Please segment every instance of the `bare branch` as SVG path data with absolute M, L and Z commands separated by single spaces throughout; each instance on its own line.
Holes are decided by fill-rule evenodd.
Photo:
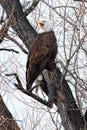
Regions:
M 38 4 L 40 0 L 33 0 L 33 2 L 31 6 L 31 8 L 30 6 L 27 10 L 26 8 L 25 14 L 26 16 L 33 11 Z
M 87 56 L 87 49 L 85 49 L 82 45 L 82 49 L 85 53 Z
M 24 12 L 23 11 L 19 0 L 14 0 L 15 2 L 15 7 L 14 12 L 11 19 L 11 26 L 15 32 L 16 32 L 19 37 L 23 42 L 28 50 L 29 50 L 30 46 L 32 43 L 34 39 L 34 38 L 37 34 L 35 30 L 31 25 L 24 14 Z M 13 1 L 11 1 L 7 0 L 3 2 L 3 0 L 1 0 L 0 3 L 1 5 L 5 10 L 7 14 L 8 17 L 9 15 L 9 14 L 13 8 L 12 4 L 13 6 Z
M 64 125 L 65 130 L 77 130 L 81 129 L 82 130 L 84 129 L 84 125 L 83 116 L 73 96 L 70 88 L 69 87 L 67 80 L 65 80 L 66 73 L 68 72 L 70 80 L 70 82 L 72 82 L 74 88 L 75 86 L 75 85 L 72 81 L 73 78 L 76 82 L 76 77 L 77 79 L 81 76 L 75 74 L 78 74 L 71 71 L 69 67 L 70 67 L 71 63 L 74 64 L 73 70 L 74 68 L 75 70 L 75 66 L 74 62 L 72 63 L 73 59 L 75 62 L 74 58 L 75 54 L 79 54 L 80 47 L 82 50 L 82 46 L 84 49 L 84 43 L 86 36 L 83 32 L 82 34 L 84 34 L 80 37 L 77 36 L 80 34 L 80 29 L 78 30 L 76 29 L 73 33 L 73 31 L 70 32 L 71 39 L 69 36 L 69 43 L 71 43 L 71 49 L 69 48 L 70 50 L 69 59 L 67 59 L 67 53 L 66 56 L 66 64 L 65 66 L 63 62 L 61 63 L 59 63 L 63 69 L 64 74 L 63 72 L 62 74 L 58 68 L 55 70 L 57 71 L 56 73 L 57 85 L 53 87 L 55 87 L 55 93 L 54 102 L 58 109 L 58 113 L 60 114 L 62 121 L 63 127 Z M 15 0 L 16 2 L 15 12 L 14 13 L 12 18 L 11 25 L 15 32 L 17 32 L 18 35 L 29 50 L 30 44 L 32 44 L 33 40 L 37 34 L 36 33 L 27 20 L 21 7 L 20 4 L 19 0 Z M 76 17 L 76 21 L 73 20 L 71 21 L 70 17 L 64 17 L 61 12 L 60 14 L 55 8 L 45 1 L 41 0 L 50 8 L 59 16 L 64 20 L 71 25 L 67 27 L 65 24 L 65 30 L 63 31 L 67 31 L 69 27 L 73 28 L 77 27 L 78 22 L 80 14 L 82 15 L 81 13 L 81 9 L 74 9 L 75 11 Z M 9 12 L 11 12 L 12 8 L 12 1 L 10 0 L 6 0 L 7 2 L 6 2 L 2 0 L 3 5 L 2 3 L 3 8 L 5 8 L 7 14 L 9 17 Z M 14 84 L 20 91 L 26 94 L 31 96 L 32 97 L 28 91 L 24 89 L 23 88 L 19 79 L 14 75 L 16 77 L 18 84 Z M 48 97 L 48 90 L 46 85 L 41 85 L 42 89 L 47 95 Z M 68 46 L 65 42 L 65 52 Z M 77 82 L 78 86 L 81 86 L 80 82 L 78 80 Z M 74 49 L 73 48 L 74 43 L 76 43 L 77 41 L 77 43 Z M 48 84 L 50 79 L 47 77 L 48 78 L 43 78 L 48 80 Z M 65 36 L 64 39 L 66 43 L 67 38 Z M 80 20 L 80 25 L 82 28 L 81 22 Z M 36 99 L 38 96 L 34 95 Z M 8 3 L 9 3 L 8 6 L 9 5 L 7 9 L 7 4 Z M 86 49 L 83 51 L 86 52 Z M 78 58 L 75 59 L 78 60 Z M 61 33 L 60 36 L 61 38 Z M 63 60 L 62 58 L 61 61 Z M 77 70 L 78 72 L 78 67 Z M 87 34 L 86 32 L 85 34 Z M 83 39 L 82 37 L 83 35 Z M 62 33 L 63 35 L 63 32 Z M 60 40 L 61 42 L 61 39 Z M 22 88 L 22 91 L 21 90 Z
M 15 87 L 21 91 L 23 93 L 29 96 L 30 96 L 41 103 L 47 106 L 47 107 L 51 107 L 49 105 L 49 102 L 44 100 L 38 96 L 34 95 L 36 94 L 31 93 L 31 90 L 29 93 L 29 91 L 24 89 L 22 86 L 21 82 L 17 74 L 16 73 L 12 73 L 10 74 L 6 74 L 6 76 L 15 76 L 16 80 L 17 80 L 18 84 L 14 83 Z
M 0 129 L 2 130 L 6 130 L 6 129 L 10 130 L 14 129 L 12 130 L 20 130 L 20 129 L 17 124 L 16 121 L 15 119 L 14 121 L 12 114 L 11 114 L 6 106 L 3 101 L 1 95 L 0 96 Z
M 28 52 L 24 49 L 20 43 L 10 36 L 8 35 L 5 37 L 10 40 L 16 44 L 25 54 L 28 54 Z
M 12 49 L 0 48 L 0 51 L 11 51 L 16 53 L 20 53 L 19 52 L 13 49 Z
M 15 5 L 15 0 L 13 3 L 13 7 L 10 14 L 9 13 L 9 18 L 7 19 L 6 20 L 3 25 L 0 31 L 0 42 L 2 42 L 4 38 L 7 34 L 7 32 L 10 26 L 10 22 L 14 11 Z
M 9 20 L 6 20 L 2 26 L 2 27 L 0 31 L 0 44 L 2 42 L 4 38 L 7 34 L 8 28 L 9 30 L 10 22 Z
M 53 7 L 47 2 L 43 0 L 40 0 L 49 7 L 57 14 L 68 23 L 74 27 L 78 28 L 75 26 L 77 25 L 75 25 L 63 16 L 56 10 L 55 9 L 54 7 Z
M 87 2 L 87 0 L 75 0 L 73 1 L 83 2 Z

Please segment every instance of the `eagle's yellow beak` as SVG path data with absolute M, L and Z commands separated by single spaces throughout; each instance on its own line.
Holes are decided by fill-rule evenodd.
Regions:
M 37 21 L 38 25 L 42 26 L 40 27 L 44 26 L 44 22 L 42 20 L 39 20 Z

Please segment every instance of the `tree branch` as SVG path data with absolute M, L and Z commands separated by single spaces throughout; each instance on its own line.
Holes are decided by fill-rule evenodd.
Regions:
M 29 6 L 28 10 L 27 8 L 24 14 L 26 15 L 24 16 L 26 16 L 33 11 L 38 4 L 40 0 L 33 0 L 33 2 L 31 6 L 30 8 Z
M 2 27 L 0 31 L 0 44 L 2 42 L 4 38 L 7 34 L 8 28 L 9 30 L 10 22 L 9 20 L 6 20 L 2 26 Z
M 16 53 L 20 53 L 19 52 L 13 49 L 12 49 L 0 48 L 0 51 L 11 51 Z
M 63 75 L 60 71 L 58 67 L 56 69 L 56 76 L 57 84 L 53 87 L 55 87 L 55 92 L 54 103 L 56 104 L 58 111 L 59 115 L 60 114 L 64 128 L 66 129 L 64 130 L 83 130 L 84 128 L 84 118 L 83 118 L 79 109 L 74 98 L 67 82 L 64 77 L 62 79 Z M 24 43 L 28 50 L 29 50 L 30 46 L 33 42 L 34 39 L 37 34 L 35 30 L 32 27 L 26 18 L 22 10 L 19 0 L 15 0 L 15 4 L 16 4 L 15 8 L 11 21 L 11 26 L 17 33 L 20 38 Z M 12 9 L 12 5 L 13 1 L 11 0 L 1 0 L 0 2 L 3 8 L 6 10 L 7 15 L 8 17 Z M 41 86 L 44 92 L 48 95 L 48 92 L 46 91 L 47 87 L 46 85 L 43 85 Z M 66 23 L 67 22 L 74 27 L 75 27 L 74 24 L 66 19 Z M 61 15 L 55 10 L 55 11 L 59 16 L 64 19 L 64 17 L 61 17 Z M 49 7 L 53 9 L 54 9 L 50 5 Z M 45 2 L 46 6 L 48 3 Z M 20 82 L 19 83 L 21 86 Z M 24 89 L 23 91 L 25 91 Z M 30 94 L 29 92 L 28 94 Z
M 30 46 L 33 42 L 35 37 L 37 34 L 35 30 L 31 25 L 27 19 L 23 11 L 22 10 L 21 4 L 20 4 L 19 0 L 14 0 L 15 2 L 15 6 L 12 17 L 11 16 L 11 20 L 10 23 L 11 21 L 11 26 L 13 29 L 18 35 L 20 39 L 22 39 L 23 42 L 28 50 L 29 50 Z M 0 3 L 1 5 L 5 10 L 7 14 L 7 15 L 9 19 L 9 15 L 13 8 L 12 4 L 13 6 L 13 1 L 11 0 L 0 0 Z
M 5 129 L 12 130 L 20 130 L 20 129 L 17 124 L 15 120 L 13 118 L 11 114 L 6 106 L 3 101 L 2 97 L 0 95 L 0 129 L 3 130 L 7 130 Z
M 28 52 L 24 49 L 20 43 L 10 36 L 8 35 L 5 37 L 10 40 L 16 44 L 25 54 L 28 54 Z
M 44 100 L 38 96 L 37 96 L 30 91 L 29 93 L 29 91 L 24 89 L 22 86 L 21 82 L 17 74 L 16 73 L 12 73 L 10 74 L 6 74 L 6 76 L 15 76 L 16 80 L 17 80 L 17 84 L 15 83 L 14 82 L 15 87 L 25 94 L 32 97 L 34 99 L 47 106 L 47 107 L 51 107 L 49 105 L 49 102 Z
M 70 21 L 63 16 L 54 8 L 50 5 L 47 1 L 41 0 L 43 3 L 49 7 L 57 14 L 68 23 L 74 27 L 78 28 L 77 27 L 77 25 L 75 25 Z
M 10 13 L 9 14 L 9 18 L 7 19 L 6 20 L 3 25 L 0 31 L 0 42 L 2 42 L 4 38 L 7 34 L 7 32 L 10 26 L 10 22 L 13 15 L 13 14 L 15 7 L 15 0 L 14 0 L 13 4 L 13 8 L 12 8 Z
M 87 0 L 75 0 L 73 1 L 83 2 L 87 2 Z

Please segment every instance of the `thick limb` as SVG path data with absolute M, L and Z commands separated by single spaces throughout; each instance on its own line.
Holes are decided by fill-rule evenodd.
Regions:
M 6 74 L 6 76 L 15 76 L 16 80 L 17 80 L 17 84 L 15 83 L 14 82 L 15 87 L 25 94 L 32 97 L 33 98 L 43 104 L 49 107 L 50 107 L 48 101 L 43 100 L 43 99 L 36 95 L 27 90 L 25 90 L 22 86 L 21 82 L 17 74 L 16 73 L 12 73 L 10 74 Z
M 54 91 L 56 83 L 55 76 L 55 70 L 54 70 L 50 72 L 50 80 L 51 78 L 49 88 L 48 101 L 51 106 L 51 108 L 54 102 Z
M 53 105 L 54 101 L 54 87 L 52 82 L 49 86 L 49 90 L 48 99 L 48 103 L 50 107 L 50 109 Z
M 53 71 L 49 71 L 49 73 L 46 69 L 44 72 L 43 70 L 43 73 L 45 80 L 47 84 L 48 92 L 48 101 L 49 107 L 52 107 L 54 102 L 54 90 L 55 88 L 54 87 L 56 82 L 55 77 L 55 70 Z

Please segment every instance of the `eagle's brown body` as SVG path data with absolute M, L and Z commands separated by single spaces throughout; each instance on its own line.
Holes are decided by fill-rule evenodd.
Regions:
M 45 69 L 50 70 L 48 71 L 52 71 L 55 67 L 55 63 L 54 62 L 57 52 L 57 44 L 55 35 L 53 31 L 49 31 L 51 32 L 47 32 L 39 34 L 35 40 L 32 46 L 31 47 L 30 52 L 28 56 L 28 59 L 26 69 L 26 76 L 27 88 L 28 90 L 32 88 L 31 87 L 34 81 L 41 72 Z

